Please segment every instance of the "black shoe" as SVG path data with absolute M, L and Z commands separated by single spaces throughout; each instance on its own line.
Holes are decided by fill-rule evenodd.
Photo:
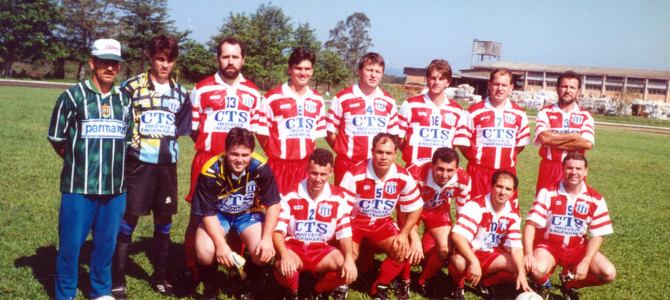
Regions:
M 240 294 L 239 299 L 242 300 L 252 300 L 256 299 L 255 294 L 253 291 L 247 291 L 249 292 L 244 292 Z
M 285 290 L 285 292 L 282 298 L 280 299 L 285 300 L 299 300 L 299 298 L 297 292 L 294 292 L 289 290 Z
M 378 284 L 376 285 L 377 291 L 375 294 L 371 295 L 371 298 L 374 300 L 386 300 L 390 299 L 388 294 L 389 292 L 389 286 L 387 285 L 382 284 Z
M 574 274 L 568 271 L 567 273 L 563 274 L 563 273 L 559 275 L 559 278 L 561 283 L 560 290 L 562 294 L 562 299 L 567 300 L 579 300 L 579 294 L 577 290 L 577 289 L 572 288 L 568 288 L 566 285 L 568 282 L 574 280 Z
M 465 300 L 464 293 L 464 289 L 459 287 L 456 287 L 451 293 L 449 298 L 452 300 Z
M 488 287 L 484 286 L 480 283 L 478 286 L 478 288 L 482 298 L 486 300 L 495 300 L 496 298 L 495 293 L 495 289 L 491 286 Z
M 204 286 L 203 294 L 201 298 L 203 300 L 216 300 L 218 297 L 219 291 L 218 286 L 205 283 Z
M 344 300 L 347 298 L 349 287 L 348 285 L 341 285 L 331 292 L 331 295 L 334 300 Z
M 118 300 L 126 300 L 128 296 L 127 294 L 127 290 L 125 284 L 124 285 L 120 285 L 112 288 L 111 291 L 113 297 Z
M 408 300 L 410 297 L 410 283 L 412 283 L 408 280 L 404 280 L 400 279 L 395 282 L 395 290 L 396 296 L 398 300 Z
M 164 296 L 171 297 L 175 296 L 173 286 L 167 280 L 163 279 L 164 280 L 152 280 L 151 285 L 153 289 Z
M 122 241 L 117 241 L 115 252 L 112 261 L 112 294 L 115 299 L 125 300 L 128 296 L 127 291 L 125 277 L 126 268 L 129 258 L 130 242 Z

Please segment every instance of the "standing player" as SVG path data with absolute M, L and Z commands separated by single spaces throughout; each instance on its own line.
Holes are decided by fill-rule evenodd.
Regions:
M 92 79 L 78 83 L 59 96 L 52 113 L 48 134 L 48 138 L 56 152 L 63 160 L 60 189 L 62 194 L 59 215 L 59 242 L 56 260 L 55 299 L 75 299 L 79 269 L 78 265 L 80 250 L 88 235 L 92 230 L 92 249 L 90 261 L 90 299 L 111 299 L 111 267 L 117 235 L 126 204 L 126 190 L 124 178 L 124 162 L 126 150 L 126 130 L 130 121 L 129 110 L 129 99 L 113 84 L 122 62 L 120 42 L 112 39 L 99 39 L 94 42 L 88 63 L 92 70 Z
M 321 277 L 315 286 L 315 293 L 322 294 L 331 292 L 334 299 L 346 299 L 348 287 L 357 277 L 357 270 L 353 259 L 350 217 L 351 208 L 348 203 L 345 192 L 340 188 L 327 182 L 332 173 L 333 157 L 329 151 L 319 148 L 312 153 L 306 166 L 307 178 L 299 183 L 282 199 L 279 218 L 273 241 L 278 254 L 275 263 L 275 276 L 280 284 L 289 290 L 289 299 L 296 299 L 298 291 L 299 273 L 305 270 Z M 335 240 L 339 241 L 340 250 L 329 244 Z
M 195 140 L 195 147 L 196 153 L 191 164 L 191 183 L 189 193 L 185 200 L 190 202 L 196 185 L 198 176 L 203 170 L 203 165 L 211 158 L 225 151 L 225 141 L 227 133 L 233 128 L 238 127 L 255 131 L 259 122 L 260 95 L 256 86 L 250 81 L 245 79 L 240 73 L 245 61 L 245 47 L 243 43 L 231 37 L 220 40 L 217 47 L 217 59 L 219 66 L 218 72 L 200 81 L 194 88 L 191 94 L 192 108 L 192 135 Z M 184 245 L 185 262 L 188 269 L 195 275 L 195 247 L 194 243 L 195 231 L 200 221 L 192 215 L 185 233 Z
M 566 156 L 569 151 L 578 151 L 582 153 L 593 148 L 594 142 L 594 120 L 588 111 L 580 109 L 577 103 L 580 91 L 581 83 L 581 76 L 569 70 L 558 77 L 556 90 L 559 97 L 558 103 L 542 108 L 537 115 L 537 124 L 535 128 L 535 145 L 541 145 L 539 152 L 542 159 L 539 166 L 536 194 L 543 188 L 548 188 L 557 184 L 563 177 L 562 159 Z
M 125 273 L 132 236 L 139 217 L 153 211 L 154 229 L 152 247 L 152 260 L 154 271 L 151 279 L 153 288 L 163 295 L 173 295 L 172 286 L 167 280 L 166 274 L 172 216 L 177 212 L 177 163 L 179 151 L 177 140 L 178 136 L 188 136 L 191 131 L 191 105 L 186 89 L 170 77 L 178 55 L 178 44 L 174 37 L 159 34 L 150 41 L 146 53 L 150 63 L 150 70 L 132 78 L 122 84 L 122 91 L 131 98 L 133 122 L 131 141 L 127 151 L 126 168 L 126 179 L 128 186 L 127 206 L 117 240 L 117 245 L 113 262 L 113 294 L 116 299 L 125 299 L 127 295 L 125 280 Z
M 583 154 L 570 151 L 563 160 L 564 177 L 558 185 L 548 189 L 541 189 L 528 214 L 524 231 L 525 266 L 534 282 L 540 285 L 541 294 L 548 295 L 549 278 L 558 264 L 563 268 L 561 277 L 564 299 L 579 299 L 576 289 L 608 283 L 615 279 L 616 273 L 614 265 L 599 251 L 604 236 L 613 233 L 613 230 L 605 200 L 596 190 L 589 186 L 584 181 L 588 172 L 588 163 Z M 590 238 L 585 238 L 588 231 Z
M 214 278 L 219 264 L 229 268 L 235 267 L 232 250 L 225 237 L 231 230 L 235 230 L 249 250 L 253 262 L 247 264 L 249 275 L 246 280 L 246 293 L 240 296 L 244 299 L 253 299 L 253 293 L 261 289 L 261 266 L 268 263 L 275 254 L 272 238 L 280 208 L 279 204 L 280 200 L 272 173 L 261 156 L 252 153 L 255 146 L 254 136 L 249 130 L 234 127 L 228 134 L 225 141 L 226 153 L 216 156 L 206 163 L 199 177 L 192 205 L 192 214 L 202 218 L 202 223 L 198 228 L 196 234 L 196 249 L 198 262 L 202 267 L 201 275 L 205 285 L 205 299 L 215 299 L 218 291 Z
M 423 249 L 426 259 L 422 272 L 418 280 L 419 285 L 423 291 L 427 291 L 426 282 L 441 268 L 448 257 L 450 249 L 449 235 L 452 227 L 451 210 L 451 203 L 454 202 L 457 216 L 470 198 L 470 176 L 459 165 L 459 155 L 453 148 L 437 148 L 432 157 L 432 161 L 422 163 L 408 167 L 407 171 L 414 176 L 419 186 L 424 205 L 421 215 L 425 230 L 422 241 Z
M 527 116 L 523 109 L 510 101 L 509 96 L 513 88 L 512 81 L 512 74 L 506 69 L 497 69 L 491 72 L 488 87 L 489 97 L 483 101 L 469 107 L 466 133 L 464 138 L 457 137 L 453 144 L 458 144 L 461 151 L 468 160 L 467 170 L 472 179 L 471 198 L 486 194 L 490 186 L 491 178 L 493 173 L 499 170 L 505 170 L 516 175 L 517 156 L 529 142 L 530 134 Z M 518 204 L 514 204 L 515 208 L 518 209 Z
M 402 157 L 407 166 L 430 160 L 434 151 L 438 148 L 443 147 L 453 148 L 457 136 L 463 136 L 466 125 L 466 117 L 460 105 L 454 101 L 447 98 L 444 92 L 451 82 L 453 72 L 447 60 L 435 59 L 429 65 L 426 72 L 427 92 L 407 99 L 402 105 L 399 112 L 400 136 L 403 140 L 402 144 L 403 153 Z
M 334 168 L 335 177 L 334 184 L 339 185 L 345 172 L 352 169 L 356 163 L 365 161 L 371 157 L 372 140 L 379 133 L 386 133 L 397 134 L 398 126 L 396 102 L 389 93 L 383 91 L 378 87 L 383 76 L 385 65 L 383 57 L 379 53 L 369 52 L 360 59 L 358 67 L 358 83 L 339 92 L 333 101 L 328 112 L 327 121 L 327 141 L 337 154 Z
M 518 180 L 515 175 L 507 171 L 497 171 L 492 175 L 491 192 L 473 199 L 464 206 L 452 231 L 451 237 L 456 248 L 456 252 L 450 257 L 449 271 L 452 278 L 457 284 L 457 288 L 452 295 L 452 299 L 464 299 L 464 281 L 467 276 L 473 287 L 481 282 L 482 289 L 490 299 L 496 299 L 489 287 L 499 284 L 516 281 L 516 288 L 526 291 L 530 291 L 525 273 L 520 228 L 520 219 L 510 201 L 518 186 Z
M 379 275 L 372 285 L 371 294 L 374 299 L 388 299 L 388 291 L 390 282 L 400 274 L 408 263 L 406 259 L 410 249 L 409 236 L 411 230 L 419 220 L 423 203 L 417 186 L 413 178 L 401 167 L 394 162 L 398 145 L 396 136 L 386 133 L 380 133 L 373 138 L 372 158 L 357 164 L 344 175 L 341 186 L 347 190 L 353 197 L 351 204 L 353 208 L 351 219 L 352 224 L 354 257 L 358 258 L 361 243 L 364 241 L 385 252 L 388 256 L 381 266 Z M 401 228 L 394 222 L 392 214 L 397 204 L 401 207 L 397 217 Z
M 290 81 L 268 92 L 262 105 L 262 109 L 264 117 L 257 133 L 258 140 L 268 157 L 268 165 L 272 169 L 278 184 L 279 193 L 284 194 L 295 187 L 306 175 L 304 166 L 307 165 L 308 159 L 315 147 L 315 140 L 326 136 L 325 108 L 322 97 L 315 91 L 311 90 L 308 85 L 313 73 L 315 56 L 312 51 L 301 48 L 296 48 L 289 57 L 288 66 Z

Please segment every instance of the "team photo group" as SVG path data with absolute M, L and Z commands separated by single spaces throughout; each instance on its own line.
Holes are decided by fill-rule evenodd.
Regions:
M 604 197 L 587 184 L 588 161 L 585 155 L 595 144 L 594 118 L 578 105 L 582 76 L 570 71 L 560 74 L 556 83 L 558 102 L 539 109 L 533 134 L 525 111 L 509 99 L 514 86 L 510 70 L 498 69 L 490 73 L 487 98 L 466 108 L 445 95 L 452 80 L 452 67 L 443 59 L 432 60 L 426 68 L 424 91 L 407 99 L 396 99 L 379 87 L 386 67 L 381 54 L 370 51 L 358 60 L 357 83 L 340 91 L 328 102 L 310 85 L 317 57 L 312 51 L 297 47 L 290 54 L 287 66 L 288 81 L 262 94 L 252 81 L 242 76 L 246 46 L 234 37 L 223 38 L 217 46 L 218 71 L 188 90 L 172 76 L 180 47 L 174 36 L 158 35 L 144 48 L 150 69 L 129 79 L 119 78 L 123 46 L 114 39 L 95 40 L 88 61 L 92 76 L 66 90 L 55 101 L 47 138 L 62 161 L 55 287 L 55 299 L 77 298 L 80 249 L 92 234 L 89 268 L 90 299 L 137 299 L 126 283 L 133 234 L 141 216 L 153 216 L 153 232 L 148 253 L 153 269 L 148 283 L 159 295 L 174 296 L 186 288 L 186 298 L 215 299 L 235 284 L 235 292 L 226 296 L 242 299 L 347 299 L 350 286 L 373 299 L 409 299 L 412 293 L 431 299 L 465 299 L 466 293 L 491 300 L 521 296 L 549 298 L 552 289 L 559 289 L 562 299 L 579 299 L 579 289 L 613 282 L 617 273 L 614 264 L 599 251 L 604 237 L 614 232 Z M 535 198 L 528 212 L 521 212 L 518 199 L 517 156 L 532 142 L 540 151 Z M 191 163 L 190 188 L 181 209 L 191 210 L 185 233 L 171 230 L 179 202 L 177 167 L 180 152 L 178 137 L 192 138 L 196 152 Z M 183 262 L 169 259 L 173 234 L 183 235 Z M 169 274 L 174 264 L 185 265 L 184 275 Z M 561 282 L 552 288 L 550 277 L 556 272 Z M 323 138 L 332 149 L 316 147 Z M 399 152 L 404 163 L 395 163 Z

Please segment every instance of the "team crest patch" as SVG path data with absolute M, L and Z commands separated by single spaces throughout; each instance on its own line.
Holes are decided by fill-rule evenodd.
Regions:
M 316 113 L 317 107 L 316 103 L 312 101 L 306 101 L 305 106 L 305 110 L 310 113 Z
M 318 211 L 317 209 L 319 215 L 325 217 L 330 217 L 332 213 L 332 205 L 330 204 L 324 203 L 320 205 L 319 204 Z
M 170 112 L 175 113 L 179 111 L 180 103 L 178 100 L 174 99 L 166 99 L 168 100 L 164 100 L 164 106 L 167 107 Z
M 383 100 L 375 100 L 374 105 L 375 105 L 375 109 L 379 111 L 385 111 L 387 106 L 387 103 Z
M 395 194 L 397 189 L 397 183 L 393 182 L 388 182 L 385 187 L 385 192 L 389 194 Z
M 254 99 L 252 97 L 248 96 L 243 96 L 242 98 L 242 102 L 245 106 L 250 107 L 254 106 L 253 105 Z
M 507 230 L 508 226 L 508 220 L 504 219 L 503 219 L 499 221 L 498 233 L 499 232 L 503 232 Z
M 444 121 L 447 125 L 451 126 L 455 126 L 456 122 L 456 117 L 454 115 L 450 114 L 444 116 Z
M 517 116 L 511 113 L 505 113 L 504 116 L 504 121 L 505 123 L 509 123 L 511 124 L 515 123 L 516 117 Z
M 575 124 L 579 124 L 583 123 L 584 119 L 585 118 L 581 115 L 572 115 L 571 119 L 571 123 Z
M 587 215 L 589 211 L 589 205 L 583 202 L 577 202 L 575 206 L 575 213 L 581 215 Z
M 246 186 L 246 194 L 253 193 L 256 191 L 256 185 L 255 181 L 251 180 L 253 181 L 249 181 Z
M 101 107 L 101 116 L 104 118 L 110 118 L 111 116 L 111 107 L 107 104 L 103 104 Z

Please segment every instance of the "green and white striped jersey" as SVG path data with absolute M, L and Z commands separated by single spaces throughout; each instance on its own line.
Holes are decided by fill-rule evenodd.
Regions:
M 85 80 L 71 87 L 58 97 L 53 110 L 48 133 L 48 139 L 53 142 L 65 142 L 65 149 L 63 167 L 61 174 L 61 192 L 66 193 L 93 194 L 102 195 L 117 194 L 125 192 L 124 171 L 127 131 L 130 122 L 129 107 L 130 100 L 115 86 L 108 95 L 103 95 L 90 80 Z

